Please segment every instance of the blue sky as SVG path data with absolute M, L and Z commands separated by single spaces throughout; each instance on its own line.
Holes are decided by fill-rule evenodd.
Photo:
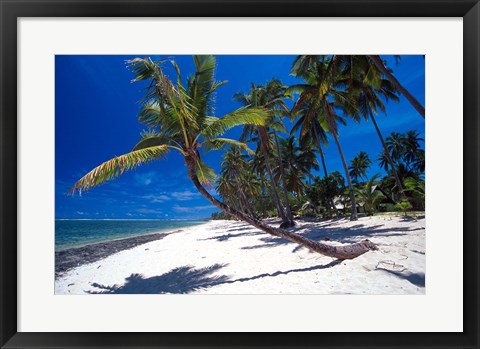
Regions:
M 83 175 L 101 163 L 131 150 L 137 142 L 144 127 L 137 120 L 139 102 L 144 94 L 145 83 L 130 83 L 134 75 L 126 68 L 125 61 L 138 56 L 100 55 L 57 55 L 55 61 L 55 190 L 56 218 L 129 219 L 190 219 L 205 218 L 217 210 L 197 192 L 188 179 L 182 157 L 178 153 L 170 152 L 165 159 L 139 167 L 136 171 L 127 173 L 115 180 L 108 182 L 81 195 L 67 196 L 69 188 Z M 217 80 L 228 80 L 227 84 L 219 88 L 217 96 L 216 115 L 221 116 L 239 107 L 238 103 L 232 100 L 233 93 L 249 91 L 251 83 L 262 84 L 275 77 L 289 85 L 299 82 L 288 74 L 295 56 L 269 55 L 219 55 L 217 59 Z M 381 146 L 372 123 L 364 121 L 358 124 L 352 121 L 340 129 L 340 139 L 347 162 L 362 150 L 367 152 L 372 160 L 376 159 L 381 150 Z M 377 117 L 378 124 L 385 137 L 392 131 L 403 132 L 414 129 L 424 136 L 424 120 L 402 95 L 398 103 L 388 102 L 386 115 L 382 114 Z M 393 70 L 398 80 L 424 105 L 425 101 L 425 63 L 422 56 L 403 56 L 398 65 L 392 56 L 382 56 Z M 325 150 L 328 172 L 337 170 L 343 173 L 341 162 L 333 140 Z M 179 65 L 185 78 L 194 70 L 192 56 L 166 56 L 173 58 Z M 205 161 L 218 172 L 222 151 L 214 151 L 205 155 Z M 237 138 L 241 131 L 239 127 L 228 132 L 228 137 Z M 381 172 L 375 160 L 368 176 Z M 161 56 L 150 55 L 155 59 Z

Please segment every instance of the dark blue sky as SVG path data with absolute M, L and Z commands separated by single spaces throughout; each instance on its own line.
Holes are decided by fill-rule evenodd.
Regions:
M 188 179 L 182 157 L 177 153 L 171 151 L 165 159 L 140 167 L 134 171 L 80 195 L 68 196 L 67 191 L 81 176 L 102 162 L 130 151 L 140 138 L 139 133 L 145 128 L 137 121 L 138 103 L 144 95 L 144 83 L 130 83 L 134 75 L 126 68 L 125 61 L 137 56 L 57 55 L 55 62 L 55 145 L 56 218 L 91 218 L 98 219 L 131 218 L 180 219 L 209 217 L 216 209 L 198 193 Z M 232 99 L 234 93 L 248 91 L 252 82 L 262 84 L 274 77 L 281 79 L 287 86 L 297 82 L 289 73 L 294 56 L 268 55 L 242 56 L 234 55 L 230 56 L 220 55 L 217 59 L 217 80 L 228 80 L 227 84 L 218 89 L 216 115 L 221 116 L 239 107 Z M 351 159 L 361 150 L 366 151 L 372 160 L 376 159 L 381 150 L 381 146 L 372 123 L 363 121 L 359 125 L 352 121 L 340 130 L 340 139 L 347 161 Z M 413 129 L 424 135 L 424 121 L 402 95 L 399 103 L 391 102 L 387 104 L 387 115 L 379 115 L 376 119 L 385 138 L 392 131 L 403 132 Z M 397 65 L 393 57 L 383 56 L 393 70 L 396 77 L 421 103 L 425 104 L 425 63 L 422 56 L 403 56 Z M 332 141 L 326 150 L 326 161 L 329 172 L 337 170 L 343 173 L 341 162 L 335 145 Z M 184 78 L 194 70 L 192 56 L 170 56 L 179 64 Z M 204 160 L 218 172 L 222 151 L 207 153 Z M 375 160 L 368 174 L 382 173 Z M 241 130 L 237 128 L 228 133 L 228 137 L 237 138 Z

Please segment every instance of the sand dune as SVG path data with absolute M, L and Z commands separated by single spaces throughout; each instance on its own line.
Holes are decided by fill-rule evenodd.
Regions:
M 353 222 L 343 219 L 334 219 L 318 222 L 301 220 L 293 230 L 315 240 L 328 240 L 332 244 L 351 243 L 367 238 L 379 246 L 379 250 L 369 252 L 353 260 L 340 261 L 314 253 L 293 243 L 266 234 L 242 222 L 230 221 L 211 221 L 205 224 L 184 229 L 180 232 L 167 235 L 163 239 L 150 242 L 116 253 L 98 261 L 71 269 L 55 280 L 55 294 L 115 293 L 119 294 L 138 293 L 158 294 L 163 293 L 202 294 L 425 294 L 425 219 L 412 220 L 401 217 L 376 216 L 362 218 Z

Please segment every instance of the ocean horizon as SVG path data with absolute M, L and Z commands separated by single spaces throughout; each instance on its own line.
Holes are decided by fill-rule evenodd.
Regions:
M 60 251 L 72 248 L 84 247 L 93 244 L 134 237 L 179 229 L 201 224 L 206 222 L 209 219 L 197 219 L 193 220 L 181 219 L 81 219 L 68 219 L 60 218 L 55 220 L 55 251 Z

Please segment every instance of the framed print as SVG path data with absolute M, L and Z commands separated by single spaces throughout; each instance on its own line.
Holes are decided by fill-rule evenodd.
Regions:
M 478 348 L 478 167 L 479 1 L 368 2 L 318 1 L 285 2 L 157 1 L 47 1 L 24 2 L 2 1 L 1 188 L 1 347 L 234 347 L 419 347 Z

